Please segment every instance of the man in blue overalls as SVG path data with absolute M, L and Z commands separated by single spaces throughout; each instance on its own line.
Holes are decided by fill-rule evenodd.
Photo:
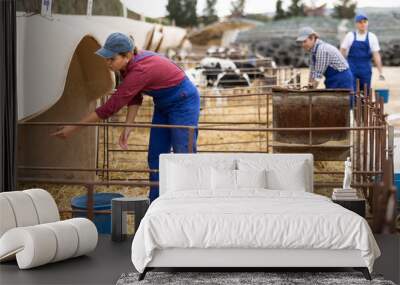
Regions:
M 381 57 L 379 52 L 380 48 L 378 40 L 375 34 L 368 32 L 368 19 L 366 15 L 362 14 L 357 14 L 355 17 L 357 31 L 349 32 L 344 39 L 341 45 L 341 51 L 344 56 L 348 58 L 349 65 L 354 77 L 353 86 L 354 91 L 356 91 L 357 83 L 358 79 L 360 83 L 360 89 L 363 90 L 366 83 L 369 92 L 371 86 L 372 66 L 372 57 L 379 71 L 379 76 L 380 80 L 384 80 Z
M 121 83 L 106 103 L 84 117 L 80 122 L 87 123 L 94 122 L 110 117 L 124 106 L 128 107 L 126 123 L 133 123 L 143 99 L 143 94 L 152 96 L 154 104 L 154 110 L 152 124 L 171 125 L 198 126 L 200 107 L 200 98 L 198 90 L 186 76 L 183 70 L 170 60 L 156 53 L 149 51 L 138 51 L 135 47 L 134 42 L 126 35 L 119 33 L 113 33 L 107 39 L 103 47 L 95 53 L 105 59 L 111 71 L 120 72 L 123 79 Z M 171 149 L 176 153 L 196 152 L 197 128 L 193 135 L 193 142 L 192 149 L 189 149 L 189 132 L 187 128 L 159 128 L 155 127 L 151 129 L 148 156 L 149 169 L 158 170 L 159 166 L 159 155 L 163 153 L 170 153 Z M 66 126 L 51 135 L 64 139 L 68 137 L 80 127 L 77 126 Z M 132 128 L 126 126 L 119 139 L 119 144 L 123 149 L 127 149 L 127 143 Z M 149 195 L 151 202 L 159 196 L 159 187 L 151 187 Z M 151 172 L 150 181 L 157 182 L 159 177 L 158 172 Z
M 317 88 L 322 78 L 325 77 L 325 87 L 328 89 L 346 89 L 353 90 L 353 78 L 348 64 L 346 60 L 337 48 L 319 39 L 319 35 L 310 27 L 307 27 L 300 29 L 299 34 L 296 40 L 297 42 L 302 44 L 304 50 L 311 53 L 310 56 L 310 65 L 309 88 Z

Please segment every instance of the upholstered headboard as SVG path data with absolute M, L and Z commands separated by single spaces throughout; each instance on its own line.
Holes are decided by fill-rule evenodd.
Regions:
M 178 164 L 183 165 L 189 169 L 191 167 L 208 166 L 220 168 L 238 169 L 238 166 L 245 165 L 249 167 L 272 168 L 279 164 L 282 172 L 287 173 L 293 170 L 293 165 L 302 164 L 304 168 L 304 173 L 305 191 L 309 192 L 313 192 L 313 154 L 265 154 L 253 153 L 249 154 L 239 153 L 204 153 L 200 154 L 164 154 L 160 155 L 159 181 L 160 185 L 160 196 L 168 191 L 169 180 L 171 175 L 168 174 L 171 164 Z

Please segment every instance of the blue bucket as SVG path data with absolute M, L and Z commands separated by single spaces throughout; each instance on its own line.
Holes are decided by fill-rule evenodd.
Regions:
M 395 173 L 394 175 L 394 179 L 395 179 L 394 183 L 397 189 L 397 200 L 399 204 L 400 202 L 400 173 Z
M 96 193 L 92 196 L 94 196 L 94 210 L 111 210 L 111 200 L 115 198 L 125 197 L 121 194 L 117 193 Z M 95 214 L 93 222 L 96 226 L 99 233 L 106 234 L 111 234 L 111 214 Z M 72 209 L 87 210 L 87 195 L 80 195 L 82 196 L 77 196 L 71 199 L 71 205 Z M 74 212 L 72 217 L 87 217 L 87 212 Z
M 387 89 L 377 89 L 376 88 L 375 93 L 381 97 L 383 97 L 384 101 L 384 103 L 388 103 L 389 99 L 389 90 Z

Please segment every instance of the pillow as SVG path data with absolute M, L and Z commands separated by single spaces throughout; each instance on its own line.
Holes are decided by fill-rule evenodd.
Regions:
M 220 169 L 212 168 L 211 174 L 212 188 L 214 190 L 226 190 L 231 191 L 236 190 L 236 170 L 226 169 Z
M 284 161 L 284 160 L 276 163 L 268 169 L 267 174 L 267 185 L 269 189 L 283 190 L 294 191 L 306 191 L 309 183 L 306 169 L 306 165 L 305 161 Z
M 211 189 L 211 167 L 203 166 L 188 166 L 183 164 L 169 163 L 168 168 L 167 189 L 170 191 L 181 191 L 197 189 Z
M 237 185 L 238 189 L 243 188 L 267 188 L 267 171 L 268 170 L 265 169 L 261 170 L 236 170 L 237 181 Z
M 266 169 L 266 174 L 267 188 L 273 190 L 303 191 L 307 191 L 310 184 L 309 178 L 308 165 L 306 161 L 302 160 L 301 161 L 297 160 L 283 159 L 279 158 L 274 160 L 266 161 L 262 159 L 246 160 L 238 160 L 238 166 L 239 170 L 258 171 L 261 169 Z

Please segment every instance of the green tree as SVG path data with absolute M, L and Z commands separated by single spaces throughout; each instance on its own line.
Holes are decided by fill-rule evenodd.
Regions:
M 289 7 L 288 15 L 291 17 L 300 17 L 305 15 L 304 10 L 304 5 L 301 0 L 292 0 L 292 2 L 290 6 Z
M 193 27 L 197 26 L 198 23 L 197 14 L 196 8 L 197 4 L 197 0 L 184 0 L 183 7 L 184 7 L 184 11 L 183 13 L 185 21 L 184 22 L 184 26 L 189 27 Z
M 355 16 L 355 12 L 357 5 L 357 3 L 352 0 L 340 0 L 339 3 L 334 6 L 333 17 L 343 19 L 350 19 L 354 17 Z
M 242 17 L 244 15 L 245 1 L 246 0 L 236 0 L 232 2 L 231 12 L 231 16 L 234 17 Z
M 196 7 L 197 5 L 197 0 L 168 0 L 166 8 L 168 12 L 168 17 L 170 21 L 174 23 L 178 26 L 185 27 L 191 27 L 196 26 L 198 22 L 197 19 Z
M 216 13 L 215 6 L 217 2 L 217 0 L 206 0 L 206 6 L 203 11 L 204 14 L 203 19 L 204 24 L 210 24 L 214 22 L 218 21 L 218 17 Z
M 286 18 L 286 13 L 283 8 L 283 4 L 282 0 L 278 0 L 276 3 L 276 12 L 274 18 L 276 20 L 282 19 Z
M 176 24 L 176 25 L 180 26 L 180 15 L 182 15 L 182 9 L 181 0 L 168 0 L 167 6 L 166 7 L 168 14 L 168 18 L 171 22 Z

